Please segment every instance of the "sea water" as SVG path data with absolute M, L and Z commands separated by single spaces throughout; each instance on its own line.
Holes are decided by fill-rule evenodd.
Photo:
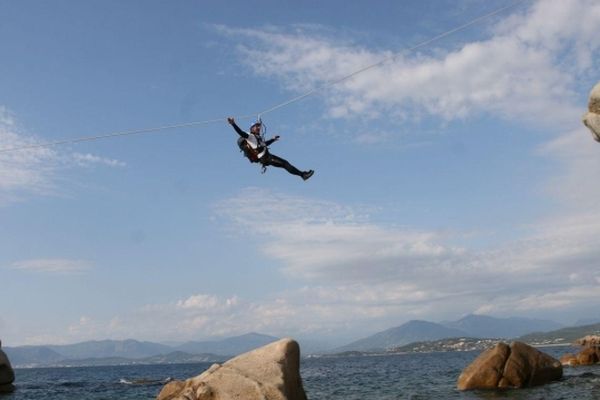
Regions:
M 301 373 L 306 393 L 310 400 L 356 400 L 375 399 L 380 400 L 403 399 L 524 399 L 555 400 L 564 399 L 591 400 L 600 399 L 600 366 L 572 368 L 565 368 L 563 380 L 543 386 L 519 390 L 459 392 L 456 388 L 456 380 L 461 372 L 480 352 L 449 352 L 445 353 L 411 354 L 376 356 L 306 358 L 301 361 Z M 130 400 L 155 399 L 167 379 L 185 379 L 199 374 L 209 367 L 210 363 L 195 364 L 141 365 L 96 367 L 16 369 L 16 392 L 1 396 L 1 400 L 29 400 L 33 399 L 56 400 Z M 569 350 L 564 348 L 550 348 L 543 351 L 557 358 Z

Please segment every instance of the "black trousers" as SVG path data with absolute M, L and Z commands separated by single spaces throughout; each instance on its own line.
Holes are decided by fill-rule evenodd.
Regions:
M 295 167 L 286 160 L 280 157 L 271 154 L 267 151 L 265 155 L 261 157 L 259 161 L 262 165 L 267 166 L 272 166 L 285 169 L 291 174 L 299 176 L 302 176 L 302 172 Z

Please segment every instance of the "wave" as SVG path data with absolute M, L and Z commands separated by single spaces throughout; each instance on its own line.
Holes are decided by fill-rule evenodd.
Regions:
M 142 378 L 138 379 L 130 380 L 123 378 L 122 377 L 119 381 L 120 384 L 129 385 L 146 385 L 150 386 L 155 385 L 162 385 L 172 381 L 174 379 L 170 377 L 166 378 L 162 380 L 158 379 L 148 379 Z

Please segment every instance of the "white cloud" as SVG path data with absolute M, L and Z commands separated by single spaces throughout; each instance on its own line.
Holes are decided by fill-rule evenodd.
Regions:
M 228 298 L 221 302 L 220 299 L 215 296 L 210 295 L 206 294 L 199 294 L 188 297 L 186 300 L 179 300 L 176 304 L 177 308 L 183 309 L 204 310 L 212 311 L 216 309 L 227 309 L 233 307 L 237 305 L 238 301 L 237 297 Z
M 600 230 L 600 213 L 560 218 L 554 217 L 530 226 L 530 234 L 503 246 L 484 251 L 451 246 L 451 238 L 437 233 L 373 224 L 364 212 L 335 204 L 276 194 L 258 189 L 248 189 L 238 197 L 223 202 L 216 207 L 218 214 L 233 223 L 235 229 L 246 237 L 264 237 L 268 239 L 261 249 L 265 256 L 278 262 L 282 271 L 296 281 L 301 280 L 309 285 L 309 303 L 326 309 L 328 304 L 353 310 L 348 315 L 375 318 L 380 315 L 392 316 L 452 313 L 462 314 L 487 307 L 497 312 L 524 311 L 528 299 L 542 299 L 530 302 L 529 310 L 549 308 L 542 301 L 550 294 L 594 288 L 597 276 L 590 274 L 600 257 L 600 248 L 597 237 Z M 576 307 L 596 301 L 594 297 L 561 297 L 561 308 Z M 248 212 L 259 209 L 269 210 L 265 214 Z
M 421 53 L 402 54 L 389 62 L 328 88 L 325 92 L 330 115 L 336 117 L 375 116 L 383 115 L 404 118 L 408 115 L 418 116 L 424 112 L 448 120 L 484 113 L 508 118 L 525 120 L 548 126 L 567 122 L 579 117 L 580 112 L 574 105 L 576 94 L 573 88 L 577 77 L 597 66 L 597 52 L 600 47 L 600 4 L 592 0 L 563 1 L 559 0 L 539 0 L 523 15 L 516 14 L 506 18 L 493 29 L 491 38 L 468 43 L 457 50 L 444 51 L 436 48 L 432 56 Z M 389 51 L 377 51 L 344 42 L 301 27 L 292 33 L 274 30 L 234 29 L 221 26 L 219 32 L 250 40 L 239 46 L 243 59 L 256 74 L 279 79 L 290 91 L 303 92 L 319 87 L 393 54 Z
M 66 171 L 75 167 L 89 167 L 93 165 L 101 165 L 109 167 L 125 167 L 125 163 L 119 160 L 103 157 L 88 153 L 76 153 L 68 154 L 56 149 L 48 147 L 26 147 L 38 145 L 42 142 L 39 138 L 25 134 L 19 126 L 15 117 L 6 107 L 0 106 L 0 205 L 7 204 L 24 198 L 31 195 L 54 195 L 61 192 L 59 188 L 59 181 Z M 4 151 L 2 150 L 18 149 L 12 151 Z
M 84 154 L 78 153 L 73 153 L 72 157 L 75 163 L 80 166 L 89 166 L 95 164 L 99 164 L 111 167 L 123 167 L 127 165 L 124 162 L 114 159 L 102 157 L 88 153 Z
M 56 153 L 50 149 L 44 148 L 34 148 L 8 152 L 0 152 L 0 204 L 16 200 L 25 193 L 47 194 L 53 191 L 54 185 L 54 179 L 58 158 Z M 35 139 L 20 133 L 14 117 L 6 108 L 0 106 L 0 149 L 9 149 L 31 145 L 37 143 Z
M 11 265 L 11 268 L 18 270 L 47 273 L 68 274 L 83 272 L 90 269 L 93 265 L 89 262 L 84 260 L 56 259 L 30 259 L 16 262 Z
M 340 326 L 370 324 L 413 316 L 442 317 L 476 311 L 508 315 L 519 313 L 565 312 L 599 306 L 597 292 L 600 287 L 595 272 L 600 255 L 600 215 L 596 205 L 600 190 L 595 178 L 600 166 L 597 155 L 598 146 L 581 127 L 541 147 L 538 154 L 553 157 L 565 167 L 547 183 L 548 194 L 562 200 L 566 208 L 529 226 L 529 234 L 487 251 L 453 247 L 451 237 L 431 232 L 372 223 L 367 212 L 337 204 L 251 190 L 218 205 L 217 212 L 245 234 L 269 238 L 261 248 L 263 255 L 279 263 L 284 274 L 307 284 L 303 307 L 311 307 L 313 317 L 303 321 L 308 325 L 325 327 L 327 311 L 353 317 L 334 319 Z M 331 116 L 340 117 L 390 115 L 397 117 L 432 115 L 449 120 L 484 113 L 506 118 L 526 120 L 555 129 L 573 129 L 583 111 L 577 104 L 577 87 L 598 69 L 600 42 L 600 3 L 588 0 L 568 1 L 544 0 L 535 2 L 525 13 L 515 13 L 491 28 L 489 38 L 466 44 L 455 50 L 435 49 L 429 53 L 406 54 L 324 91 Z M 220 27 L 222 33 L 252 40 L 239 46 L 245 60 L 255 73 L 280 80 L 290 91 L 304 92 L 391 55 L 334 39 L 318 31 L 302 28 L 293 33 L 276 30 L 231 29 Z M 287 293 L 282 304 L 290 308 L 298 294 Z M 355 140 L 365 143 L 379 138 L 366 136 Z

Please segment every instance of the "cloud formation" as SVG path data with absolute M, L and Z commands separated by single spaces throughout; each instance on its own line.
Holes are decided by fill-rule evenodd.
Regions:
M 62 340 L 75 341 L 106 337 L 123 339 L 132 337 L 150 340 L 197 340 L 238 335 L 253 331 L 281 336 L 332 338 L 338 345 L 413 319 L 439 320 L 456 318 L 471 312 L 501 316 L 529 316 L 554 318 L 600 307 L 600 273 L 596 266 L 600 256 L 600 246 L 597 238 L 600 231 L 600 213 L 548 218 L 531 226 L 527 235 L 510 243 L 485 250 L 451 246 L 452 237 L 434 232 L 423 232 L 370 222 L 369 210 L 270 192 L 260 189 L 247 189 L 238 196 L 219 203 L 215 208 L 218 219 L 247 240 L 255 236 L 269 245 L 261 247 L 264 256 L 276 262 L 284 275 L 296 282 L 295 288 L 265 294 L 263 298 L 247 299 L 234 294 L 220 295 L 201 293 L 182 295 L 168 303 L 149 305 L 122 313 L 109 320 L 91 320 L 86 317 L 71 324 Z M 31 268 L 49 263 L 31 261 L 20 263 Z M 289 208 L 299 208 L 302 212 L 290 213 Z M 256 210 L 269 210 L 263 214 Z
M 547 194 L 562 201 L 562 209 L 528 226 L 528 232 L 510 243 L 484 249 L 455 246 L 453 238 L 440 233 L 375 224 L 369 218 L 367 212 L 342 205 L 250 189 L 238 197 L 223 201 L 215 211 L 244 233 L 270 239 L 261 248 L 263 255 L 277 262 L 286 276 L 306 283 L 307 304 L 345 311 L 363 322 L 423 315 L 431 318 L 477 311 L 505 315 L 516 313 L 539 315 L 545 312 L 562 313 L 599 305 L 600 276 L 594 263 L 600 258 L 600 215 L 595 204 L 600 192 L 593 176 L 599 169 L 596 147 L 583 127 L 576 129 L 582 109 L 578 108 L 578 86 L 598 70 L 600 42 L 600 3 L 589 0 L 541 0 L 491 26 L 487 37 L 450 50 L 437 48 L 415 54 L 399 54 L 394 60 L 322 91 L 330 116 L 342 118 L 360 116 L 375 117 L 385 114 L 403 119 L 428 115 L 450 120 L 482 114 L 530 122 L 539 127 L 553 126 L 553 132 L 571 130 L 539 148 L 538 156 L 549 156 L 561 164 L 557 174 L 546 182 Z M 337 79 L 374 62 L 392 56 L 391 51 L 378 51 L 332 37 L 323 31 L 303 27 L 292 31 L 280 29 L 233 29 L 221 26 L 220 31 L 243 41 L 238 50 L 255 74 L 279 80 L 290 92 L 303 93 Z M 291 304 L 295 293 L 284 296 Z
M 530 226 L 529 234 L 508 244 L 485 250 L 456 247 L 451 244 L 454 238 L 438 233 L 373 224 L 361 211 L 338 205 L 266 192 L 259 189 L 248 189 L 237 197 L 225 201 L 216 207 L 217 214 L 235 224 L 235 229 L 244 234 L 269 238 L 261 249 L 265 256 L 280 263 L 282 272 L 292 279 L 304 281 L 315 304 L 333 304 L 377 311 L 389 316 L 398 314 L 398 310 L 411 315 L 425 315 L 433 313 L 465 313 L 488 308 L 498 314 L 509 314 L 515 310 L 530 311 L 550 309 L 543 299 L 562 299 L 553 301 L 555 312 L 577 307 L 595 300 L 581 296 L 565 296 L 564 293 L 588 293 L 600 290 L 600 274 L 593 265 L 600 257 L 597 235 L 600 230 L 600 213 L 549 218 Z M 247 211 L 266 209 L 264 214 Z M 289 208 L 302 212 L 288 213 Z
M 25 271 L 58 274 L 67 274 L 80 273 L 90 269 L 93 265 L 89 262 L 84 260 L 58 259 L 31 259 L 14 262 L 10 267 L 13 269 Z
M 30 193 L 41 194 L 48 194 L 53 190 L 58 156 L 53 150 L 46 148 L 36 148 L 10 152 L 0 153 L 0 205 L 17 199 L 24 194 Z M 21 133 L 15 118 L 9 110 L 4 107 L 0 106 L 0 149 L 8 149 L 35 144 L 37 140 Z
M 324 93 L 330 115 L 337 118 L 362 116 L 374 117 L 386 115 L 402 119 L 426 114 L 449 120 L 485 113 L 500 117 L 553 125 L 567 123 L 581 114 L 573 105 L 577 95 L 573 87 L 577 79 L 597 68 L 597 54 L 599 47 L 600 4 L 592 0 L 563 1 L 559 0 L 539 0 L 524 12 L 516 13 L 493 26 L 489 38 L 467 43 L 454 51 L 432 47 L 431 51 L 399 54 L 391 61 L 327 88 Z M 220 26 L 218 31 L 249 42 L 238 45 L 243 60 L 257 75 L 278 79 L 288 90 L 301 93 L 327 84 L 375 62 L 392 57 L 396 51 L 377 51 L 352 43 L 348 43 L 309 28 L 298 28 L 292 32 L 279 29 L 236 29 Z
M 34 136 L 24 133 L 16 118 L 6 107 L 0 106 L 0 206 L 14 202 L 32 195 L 52 195 L 59 192 L 59 181 L 66 171 L 75 168 L 98 166 L 113 167 L 126 167 L 125 163 L 119 160 L 103 157 L 88 153 L 71 153 L 47 147 L 28 148 L 12 151 L 1 152 L 2 150 L 25 147 L 42 143 L 40 139 Z
M 84 154 L 80 153 L 73 153 L 72 157 L 74 162 L 78 165 L 85 167 L 90 166 L 95 164 L 99 164 L 110 167 L 125 167 L 126 163 L 122 161 L 114 159 L 99 156 L 88 153 Z

